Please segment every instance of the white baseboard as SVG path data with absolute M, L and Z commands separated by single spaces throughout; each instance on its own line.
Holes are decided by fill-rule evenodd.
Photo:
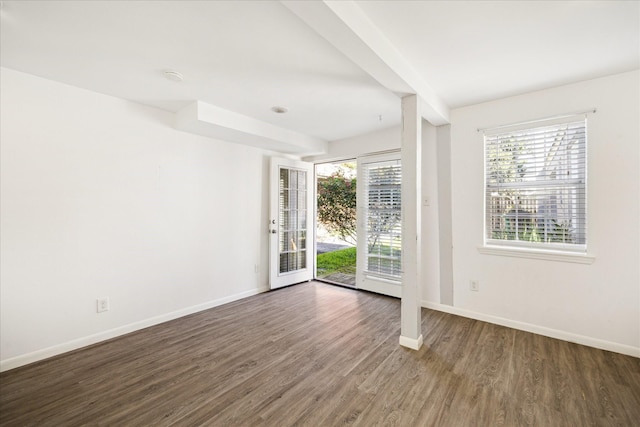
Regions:
M 423 336 L 421 335 L 416 339 L 411 338 L 404 336 L 401 335 L 399 339 L 399 344 L 402 346 L 415 350 L 419 350 L 421 347 L 423 343 Z
M 182 309 L 136 322 L 112 329 L 88 336 L 84 337 L 15 357 L 0 361 L 0 372 L 6 371 L 12 369 L 42 360 L 64 353 L 101 342 L 110 339 L 145 328 L 169 321 L 205 310 L 254 295 L 268 291 L 268 287 L 243 292 Z
M 585 336 L 564 331 L 528 323 L 477 312 L 470 310 L 427 301 L 422 301 L 422 307 L 482 321 L 524 331 L 583 345 L 640 358 L 640 348 Z

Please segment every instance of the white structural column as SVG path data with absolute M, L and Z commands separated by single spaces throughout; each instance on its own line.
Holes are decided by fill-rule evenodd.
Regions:
M 401 149 L 402 171 L 402 287 L 401 310 L 401 328 L 400 345 L 416 350 L 421 347 L 423 340 L 421 332 L 421 314 L 419 286 L 421 282 L 421 256 L 420 252 L 421 244 L 421 232 L 420 228 L 421 220 L 421 160 L 422 126 L 421 103 L 418 95 L 409 95 L 402 98 L 402 134 Z

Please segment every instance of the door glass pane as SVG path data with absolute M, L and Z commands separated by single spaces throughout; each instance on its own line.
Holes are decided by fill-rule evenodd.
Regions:
M 297 238 L 298 244 L 298 249 L 302 250 L 306 249 L 306 232 L 304 231 L 298 231 L 298 240 Z
M 298 212 L 298 224 L 300 229 L 306 230 L 307 228 L 307 223 L 306 225 L 307 219 L 307 211 L 305 210 L 301 210 L 299 211 Z
M 280 208 L 279 223 L 279 240 L 280 262 L 279 269 L 280 273 L 285 273 L 306 269 L 306 233 L 307 195 L 306 190 L 307 172 L 293 169 L 280 168 L 280 186 L 279 204 Z
M 301 191 L 300 189 L 297 193 L 297 208 L 301 210 L 305 210 L 306 208 L 306 191 Z

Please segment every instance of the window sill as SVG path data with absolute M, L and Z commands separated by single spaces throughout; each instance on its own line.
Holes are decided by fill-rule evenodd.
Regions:
M 586 264 L 591 264 L 595 261 L 595 257 L 587 254 L 548 250 L 539 250 L 535 249 L 492 246 L 483 246 L 478 248 L 479 253 L 487 255 L 505 256 L 512 257 L 526 258 L 553 261 Z

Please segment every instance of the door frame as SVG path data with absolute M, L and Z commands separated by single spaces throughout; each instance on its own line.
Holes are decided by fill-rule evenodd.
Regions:
M 314 280 L 322 281 L 322 282 L 351 289 L 357 289 L 356 285 L 345 284 L 317 277 L 317 241 L 318 219 L 318 207 L 317 203 L 318 199 L 318 177 L 316 169 L 317 165 L 330 164 L 337 164 L 350 163 L 352 162 L 357 164 L 358 160 L 358 156 L 352 156 L 348 157 L 329 160 L 324 160 L 313 163 L 314 173 L 314 210 L 313 214 L 314 248 L 313 258 L 314 264 L 314 274 L 313 276 Z M 357 205 L 356 210 L 357 212 Z

